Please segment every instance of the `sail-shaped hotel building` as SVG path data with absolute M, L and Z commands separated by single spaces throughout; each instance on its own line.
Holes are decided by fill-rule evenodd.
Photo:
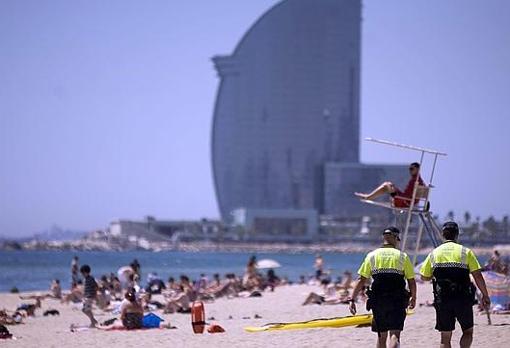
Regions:
M 286 0 L 278 3 L 259 18 L 239 41 L 232 54 L 215 56 L 213 61 L 220 80 L 214 110 L 212 137 L 212 160 L 214 180 L 219 208 L 224 220 L 229 221 L 235 209 L 284 210 L 310 210 L 320 214 L 340 216 L 360 216 L 374 212 L 356 200 L 352 194 L 356 190 L 364 190 L 387 178 L 403 183 L 407 170 L 403 165 L 373 165 L 360 163 L 360 72 L 361 50 L 361 2 L 357 0 Z

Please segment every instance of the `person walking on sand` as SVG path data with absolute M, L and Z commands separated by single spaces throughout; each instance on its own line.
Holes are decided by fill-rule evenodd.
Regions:
M 455 321 L 459 321 L 462 331 L 462 336 L 460 340 L 460 348 L 467 348 L 471 346 L 473 339 L 473 330 L 474 324 L 473 311 L 476 295 L 476 289 L 469 278 L 471 273 L 478 288 L 482 294 L 481 304 L 487 311 L 490 306 L 490 300 L 479 262 L 472 251 L 458 243 L 459 228 L 456 222 L 446 222 L 442 227 L 442 232 L 445 242 L 433 250 L 427 257 L 420 270 L 422 280 L 427 281 L 432 280 L 434 297 L 434 305 L 436 312 L 436 330 L 440 331 L 441 335 L 440 348 L 451 348 L 452 333 L 455 328 Z
M 93 303 L 96 299 L 98 286 L 95 280 L 91 275 L 91 269 L 89 265 L 84 265 L 79 269 L 84 279 L 84 286 L 83 307 L 82 311 L 90 320 L 90 327 L 93 328 L 97 325 L 97 321 L 94 317 L 92 310 Z
M 130 266 L 132 269 L 135 275 L 137 275 L 140 280 L 141 278 L 141 266 L 138 260 L 136 259 L 134 259 Z
M 80 280 L 79 272 L 80 268 L 79 265 L 79 261 L 78 256 L 74 256 L 71 263 L 71 284 L 76 283 Z
M 356 304 L 357 295 L 361 292 L 369 278 L 374 279 L 371 287 L 367 292 L 368 299 L 366 308 L 373 311 L 372 330 L 378 334 L 376 347 L 381 348 L 386 347 L 389 331 L 389 347 L 394 348 L 400 346 L 400 334 L 403 329 L 406 316 L 406 308 L 414 309 L 416 302 L 416 285 L 413 267 L 407 254 L 397 249 L 400 240 L 399 235 L 400 231 L 395 227 L 388 227 L 383 232 L 383 246 L 371 252 L 367 255 L 358 271 L 359 279 L 354 289 L 350 302 L 350 310 L 353 315 L 357 313 Z M 406 279 L 408 287 L 410 291 L 406 291 Z
M 314 266 L 315 270 L 315 277 L 319 282 L 323 274 L 324 262 L 324 261 L 321 255 L 319 254 L 317 254 L 315 258 Z

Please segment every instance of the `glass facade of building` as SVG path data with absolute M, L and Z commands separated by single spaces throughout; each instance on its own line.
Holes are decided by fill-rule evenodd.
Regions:
M 215 56 L 213 60 L 221 80 L 214 112 L 212 147 L 213 170 L 218 201 L 223 219 L 230 220 L 232 211 L 238 207 L 272 209 L 314 209 L 320 212 L 324 211 L 324 166 L 326 162 L 359 163 L 359 104 L 361 3 L 357 0 L 288 0 L 279 3 L 262 16 L 246 33 L 230 56 Z

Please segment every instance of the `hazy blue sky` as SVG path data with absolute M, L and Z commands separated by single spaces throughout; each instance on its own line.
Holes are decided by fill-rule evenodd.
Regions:
M 276 0 L 59 1 L 1 0 L 0 9 L 0 235 L 26 235 L 45 228 L 55 222 L 69 228 L 90 229 L 103 227 L 116 218 L 141 218 L 149 213 L 159 218 L 183 218 L 218 217 L 210 164 L 210 137 L 213 105 L 218 81 L 210 59 L 214 54 L 230 54 L 242 35 Z M 510 212 L 510 57 L 510 0 L 435 0 L 417 1 L 365 0 L 363 11 L 362 96 L 362 137 L 371 136 L 436 148 L 449 152 L 449 157 L 440 161 L 432 207 L 443 216 L 450 208 L 459 213 L 467 209 L 483 217 L 492 214 L 498 217 Z M 368 143 L 362 143 L 362 159 L 368 162 L 405 162 L 417 159 L 415 155 Z

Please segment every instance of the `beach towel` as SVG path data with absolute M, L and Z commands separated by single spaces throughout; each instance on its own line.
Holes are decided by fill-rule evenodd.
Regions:
M 498 273 L 491 271 L 484 271 L 483 274 L 487 287 L 491 301 L 491 309 L 496 311 L 501 310 L 505 310 L 509 309 L 510 305 L 510 277 L 503 274 Z
M 165 327 L 144 327 L 133 329 L 129 329 L 123 326 L 113 326 L 111 327 L 105 328 L 101 328 L 101 330 L 106 331 L 143 331 L 153 329 L 168 329 Z
M 120 325 L 112 326 L 107 328 L 103 328 L 99 327 L 93 328 L 86 326 L 71 325 L 70 327 L 70 331 L 74 333 L 95 330 L 114 332 L 119 331 L 144 331 L 157 329 L 160 330 L 176 329 L 177 328 L 173 326 L 163 326 L 155 328 L 148 328 L 144 327 L 137 329 L 128 329 L 125 327 Z

